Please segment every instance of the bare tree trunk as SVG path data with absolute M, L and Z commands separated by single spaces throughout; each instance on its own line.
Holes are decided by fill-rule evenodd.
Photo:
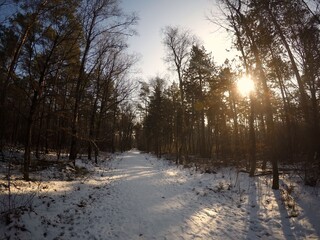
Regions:
M 116 125 L 117 115 L 117 111 L 116 106 L 114 106 L 113 113 L 112 129 L 111 130 L 111 149 L 112 153 L 115 153 L 116 149 L 115 144 L 115 139 Z M 121 151 L 123 150 L 122 148 Z
M 27 121 L 26 144 L 25 142 L 24 164 L 24 173 L 23 171 L 24 176 L 24 180 L 28 181 L 29 179 L 30 181 L 29 174 L 29 169 L 31 161 L 31 154 L 32 134 L 32 130 L 34 122 L 34 116 L 36 112 L 38 98 L 38 94 L 35 90 L 31 105 Z
M 238 161 L 237 164 L 239 164 L 239 158 L 242 154 L 240 152 L 240 148 L 239 143 L 240 145 L 239 136 L 238 118 L 238 116 L 236 104 L 235 97 L 234 99 L 234 94 L 230 91 L 229 93 L 231 100 L 230 108 L 232 113 L 232 117 L 234 124 L 234 128 L 233 132 L 234 138 L 234 147 L 233 156 L 238 159 L 236 160 Z
M 192 39 L 190 35 L 187 31 L 182 31 L 176 27 L 167 27 L 164 32 L 164 44 L 167 48 L 168 52 L 168 58 L 171 63 L 174 64 L 176 72 L 178 77 L 180 97 L 181 111 L 181 134 L 179 137 L 180 144 L 179 149 L 179 153 L 178 158 L 184 157 L 184 161 L 188 162 L 187 132 L 185 114 L 185 106 L 184 102 L 185 100 L 184 87 L 183 72 L 185 61 L 187 60 L 189 52 L 189 48 L 192 44 Z
M 25 180 L 29 180 L 29 170 L 31 155 L 30 157 L 31 152 L 32 130 L 34 122 L 34 117 L 38 107 L 40 98 L 43 90 L 43 85 L 45 78 L 46 73 L 49 67 L 49 63 L 51 59 L 58 42 L 58 37 L 56 37 L 50 50 L 47 55 L 45 60 L 44 65 L 40 73 L 39 80 L 37 84 L 37 85 L 33 91 L 33 95 L 27 122 L 27 133 L 25 146 L 24 163 L 24 178 Z
M 274 125 L 273 118 L 272 107 L 270 99 L 270 91 L 267 85 L 267 82 L 260 57 L 259 51 L 254 38 L 252 34 L 252 31 L 247 24 L 242 13 L 238 11 L 239 16 L 248 38 L 250 40 L 250 44 L 255 58 L 256 64 L 259 71 L 259 77 L 260 77 L 263 89 L 263 94 L 266 112 L 267 135 L 267 140 L 268 148 L 271 160 L 273 172 L 273 180 L 272 189 L 279 189 L 279 183 L 278 162 L 277 157 L 274 150 Z
M 92 141 L 96 141 L 94 139 L 95 121 L 96 117 L 94 116 L 96 115 L 97 103 L 98 97 L 96 97 L 94 101 L 94 102 L 91 113 L 89 125 L 89 133 L 88 150 L 88 159 L 91 160 L 92 158 L 92 149 L 93 145 Z
M 254 98 L 252 92 L 250 95 L 250 107 L 249 126 L 249 143 L 250 141 L 249 148 L 249 157 L 250 169 L 249 176 L 252 177 L 254 176 L 256 168 L 256 141 L 254 125 L 255 108 L 254 107 Z
M 86 35 L 84 51 L 81 59 L 81 63 L 79 68 L 76 86 L 75 97 L 75 102 L 73 110 L 72 124 L 71 131 L 71 142 L 69 155 L 69 159 L 73 161 L 75 164 L 75 160 L 77 156 L 78 150 L 78 134 L 79 114 L 80 102 L 82 99 L 84 84 L 85 65 L 86 65 L 89 52 L 93 40 L 92 37 L 93 33 L 95 25 L 96 25 L 96 20 L 98 12 L 94 12 L 92 17 L 92 19 L 90 19 L 87 27 L 88 27 Z
M 44 113 L 44 109 L 42 109 L 42 111 L 40 115 L 39 122 L 38 134 L 37 138 L 36 149 L 35 155 L 38 160 L 40 159 L 40 150 L 41 146 L 40 148 L 41 139 L 42 131 L 43 119 Z

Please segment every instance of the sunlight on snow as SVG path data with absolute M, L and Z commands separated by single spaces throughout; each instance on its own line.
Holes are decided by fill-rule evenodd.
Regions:
M 9 190 L 11 190 L 11 194 L 22 194 L 20 193 L 26 194 L 35 193 L 39 191 L 42 192 L 53 193 L 65 192 L 70 191 L 74 189 L 74 182 L 58 181 L 36 182 L 30 182 L 20 181 L 22 182 L 17 182 L 15 183 L 16 187 L 13 187 Z M 23 188 L 23 193 L 22 191 Z
M 144 177 L 152 177 L 154 174 L 154 172 L 148 171 L 136 171 L 130 170 L 132 171 L 126 171 L 125 173 L 121 172 L 117 173 L 117 174 L 110 177 L 110 181 L 111 180 L 115 181 L 124 179 L 129 180 L 133 180 L 138 179 Z
M 176 176 L 177 175 L 177 171 L 173 170 L 169 170 L 164 173 L 169 176 L 171 176 L 169 177 Z

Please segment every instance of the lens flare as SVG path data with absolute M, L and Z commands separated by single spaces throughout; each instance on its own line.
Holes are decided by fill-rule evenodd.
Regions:
M 244 76 L 238 80 L 237 83 L 237 88 L 241 95 L 244 96 L 248 96 L 255 88 L 254 83 L 251 78 L 250 76 Z

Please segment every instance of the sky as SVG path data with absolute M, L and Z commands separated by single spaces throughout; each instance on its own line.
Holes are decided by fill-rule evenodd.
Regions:
M 122 7 L 125 12 L 136 12 L 140 19 L 136 29 L 139 35 L 129 38 L 129 52 L 140 55 L 140 60 L 137 67 L 140 71 L 139 75 L 146 81 L 152 77 L 165 75 L 169 73 L 168 64 L 164 62 L 165 49 L 162 43 L 161 29 L 168 25 L 173 26 L 179 26 L 185 29 L 189 29 L 194 34 L 201 40 L 207 52 L 211 52 L 215 62 L 222 65 L 226 58 L 233 59 L 235 52 L 230 50 L 231 44 L 231 40 L 226 31 L 220 28 L 208 20 L 208 16 L 211 16 L 211 12 L 219 13 L 214 0 L 126 0 L 122 0 Z

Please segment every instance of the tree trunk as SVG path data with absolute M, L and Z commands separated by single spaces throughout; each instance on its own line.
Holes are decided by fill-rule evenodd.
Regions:
M 44 113 L 44 109 L 43 109 L 40 116 L 39 123 L 38 133 L 36 146 L 36 150 L 35 155 L 38 161 L 40 158 L 40 147 L 41 149 L 40 145 L 42 132 L 43 118 Z
M 284 111 L 284 115 L 286 127 L 287 143 L 287 156 L 290 162 L 293 163 L 293 153 L 294 149 L 292 140 L 293 138 L 291 117 L 292 113 L 290 113 L 290 104 L 287 96 L 283 79 L 280 69 L 277 66 L 274 70 L 278 81 L 279 86 L 283 104 Z M 276 59 L 274 53 L 273 49 L 270 47 L 270 51 L 273 59 Z
M 272 189 L 279 189 L 279 184 L 278 161 L 274 151 L 274 125 L 273 118 L 272 107 L 270 99 L 270 91 L 268 87 L 266 77 L 263 68 L 258 48 L 252 35 L 252 31 L 246 23 L 242 14 L 243 13 L 239 13 L 240 17 L 246 33 L 250 42 L 251 46 L 256 62 L 256 66 L 259 71 L 259 75 L 263 88 L 263 94 L 265 106 L 266 113 L 267 135 L 267 141 L 269 156 L 271 160 L 273 171 L 273 180 Z
M 34 122 L 34 116 L 36 112 L 37 105 L 38 99 L 38 94 L 35 90 L 31 105 L 27 121 L 27 125 L 26 140 L 25 144 L 24 163 L 24 173 L 23 171 L 24 176 L 24 180 L 28 181 L 30 180 L 29 175 L 29 169 L 31 161 L 31 154 L 32 134 L 32 130 Z
M 77 156 L 78 150 L 78 131 L 80 103 L 83 93 L 84 82 L 85 66 L 87 62 L 87 59 L 91 45 L 92 41 L 92 37 L 93 31 L 95 25 L 96 17 L 96 13 L 95 13 L 89 25 L 88 34 L 87 38 L 85 40 L 85 46 L 83 54 L 81 59 L 81 63 L 79 69 L 77 81 L 76 85 L 75 98 L 75 102 L 73 112 L 72 122 L 71 133 L 71 143 L 70 147 L 69 160 L 72 160 L 75 165 L 75 160 Z
M 249 127 L 249 157 L 250 169 L 249 176 L 252 177 L 254 176 L 256 168 L 256 141 L 254 125 L 254 115 L 255 117 L 254 100 L 253 93 L 251 93 L 250 96 L 250 108 Z
M 249 143 L 250 141 L 249 150 L 249 154 L 250 172 L 250 176 L 254 176 L 254 174 L 256 167 L 256 141 L 254 125 L 254 117 L 255 113 L 254 108 L 254 98 L 253 94 L 250 94 L 250 107 L 249 128 Z M 245 55 L 244 47 L 242 42 L 240 30 L 236 24 L 236 21 L 233 14 L 231 9 L 230 9 L 232 24 L 234 28 L 239 46 L 240 50 L 244 63 L 245 68 L 246 70 L 246 74 L 249 75 L 250 73 L 250 69 L 246 54 Z M 243 14 L 239 13 L 237 13 L 241 16 Z
M 304 88 L 304 85 L 301 77 L 294 57 L 289 45 L 279 24 L 277 20 L 270 9 L 268 7 L 268 13 L 274 25 L 287 52 L 291 63 L 292 64 L 292 68 L 296 78 L 298 84 L 300 96 L 300 101 L 306 124 L 310 126 L 310 117 L 308 103 L 308 98 Z
M 98 100 L 97 96 L 94 101 L 94 105 L 93 105 L 90 119 L 89 128 L 89 133 L 88 150 L 88 159 L 91 160 L 92 158 L 92 149 L 93 145 L 92 141 L 96 141 L 94 139 L 95 121 L 96 117 L 95 117 L 97 105 L 97 98 Z

